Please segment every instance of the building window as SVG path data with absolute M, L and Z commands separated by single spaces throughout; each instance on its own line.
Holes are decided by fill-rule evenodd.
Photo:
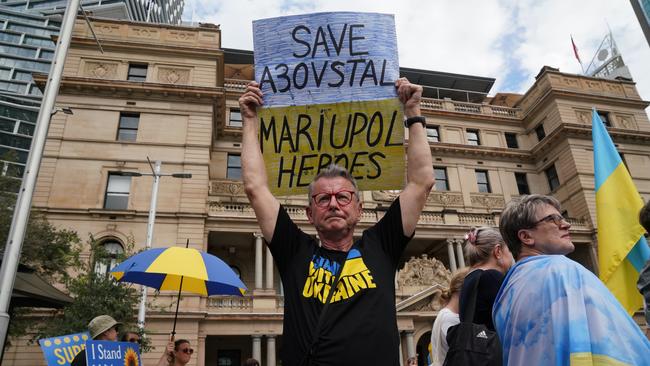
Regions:
M 118 129 L 117 138 L 118 141 L 136 141 L 138 128 L 140 115 L 136 113 L 120 113 L 119 125 Z
M 473 145 L 476 146 L 480 145 L 479 132 L 478 130 L 469 130 L 469 128 L 466 132 L 467 140 L 469 145 Z
M 516 172 L 514 173 L 515 177 L 519 194 L 521 195 L 525 195 L 530 194 L 530 190 L 528 184 L 527 177 L 526 173 Z
M 123 210 L 127 209 L 131 182 L 131 177 L 126 176 L 122 176 L 116 173 L 109 173 L 104 203 L 104 208 L 110 210 Z
M 476 170 L 475 172 L 477 181 L 478 189 L 479 192 L 484 193 L 491 193 L 491 189 L 488 176 L 488 172 L 484 170 Z
M 609 116 L 609 112 L 603 111 L 597 111 L 597 113 L 603 123 L 606 127 L 612 127 L 611 122 Z
M 553 191 L 560 186 L 560 183 L 558 175 L 556 169 L 554 165 L 552 165 L 547 169 L 545 171 L 549 186 L 551 191 Z
M 227 178 L 234 180 L 241 180 L 241 156 L 238 154 L 228 154 L 227 171 Z
M 539 142 L 540 141 L 546 136 L 546 134 L 543 125 L 544 124 L 539 124 L 535 129 L 536 134 Z
M 148 66 L 147 64 L 129 64 L 128 75 L 127 80 L 132 81 L 142 82 L 146 81 Z
M 517 139 L 517 135 L 514 133 L 505 133 L 505 137 L 507 145 L 508 148 L 512 148 L 515 149 L 519 148 Z
M 434 167 L 435 185 L 435 190 L 438 191 L 447 191 L 449 190 L 449 186 L 448 181 L 447 172 L 445 167 Z
M 440 142 L 439 131 L 439 127 L 437 126 L 427 126 L 426 128 L 427 138 L 429 142 Z
M 242 112 L 238 109 L 232 108 L 229 111 L 229 120 L 228 125 L 231 127 L 242 127 L 243 121 L 241 113 Z
M 124 252 L 123 246 L 117 240 L 107 240 L 100 244 L 100 247 L 95 255 L 95 259 L 94 270 L 97 275 L 104 277 L 109 277 L 110 272 L 118 263 L 118 259 Z

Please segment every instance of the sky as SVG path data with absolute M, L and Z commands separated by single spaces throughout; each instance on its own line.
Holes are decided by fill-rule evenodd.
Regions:
M 252 20 L 279 16 L 332 11 L 356 11 L 395 14 L 400 67 L 414 68 L 495 78 L 495 83 L 490 93 L 505 92 L 525 93 L 533 84 L 534 78 L 544 65 L 559 68 L 561 72 L 581 74 L 581 67 L 574 55 L 571 40 L 572 34 L 584 67 L 588 66 L 606 34 L 611 30 L 624 61 L 628 66 L 642 98 L 650 101 L 650 47 L 644 37 L 629 0 L 526 0 L 515 1 L 493 0 L 400 0 L 370 0 L 186 0 L 183 20 L 219 24 L 222 31 L 222 47 L 253 50 Z

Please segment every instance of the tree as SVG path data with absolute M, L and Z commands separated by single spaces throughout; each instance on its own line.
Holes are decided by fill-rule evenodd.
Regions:
M 90 256 L 84 261 L 81 256 L 83 247 L 77 233 L 68 229 L 55 227 L 40 213 L 32 211 L 26 230 L 22 249 L 20 262 L 34 270 L 36 274 L 54 283 L 63 284 L 74 301 L 59 311 L 54 312 L 48 318 L 35 317 L 31 308 L 11 308 L 12 313 L 9 334 L 13 337 L 23 336 L 29 332 L 34 332 L 33 340 L 40 338 L 80 332 L 86 330 L 88 322 L 97 315 L 108 314 L 124 324 L 128 329 L 136 329 L 133 323 L 135 312 L 140 298 L 137 290 L 130 285 L 117 283 L 113 278 L 95 271 L 97 263 L 105 263 L 111 258 L 121 261 L 133 253 L 133 239 L 129 240 L 123 253 L 117 255 L 107 252 L 101 244 L 92 237 L 89 238 Z M 0 175 L 0 248 L 4 251 L 12 220 L 13 212 L 20 183 L 18 177 L 22 175 L 19 169 L 5 169 L 6 175 Z M 10 162 L 15 161 L 14 157 L 7 155 L 0 157 L 0 169 L 5 163 L 10 167 L 14 166 Z M 141 351 L 146 353 L 150 348 L 149 339 L 141 334 Z
M 115 259 L 119 262 L 133 254 L 133 239 L 129 240 L 123 253 L 116 254 L 106 251 L 101 243 L 91 237 L 89 241 L 91 254 L 85 262 L 78 258 L 74 265 L 78 272 L 76 276 L 69 278 L 66 284 L 70 295 L 74 297 L 74 302 L 66 306 L 61 313 L 44 323 L 38 333 L 38 338 L 74 333 L 85 330 L 89 321 L 97 315 L 108 314 L 123 324 L 125 328 L 136 330 L 134 319 L 135 311 L 140 299 L 139 292 L 131 285 L 118 283 L 109 274 L 96 272 L 97 264 L 102 263 L 109 263 L 111 259 Z M 151 350 L 149 337 L 143 337 L 142 332 L 138 331 L 141 336 L 141 353 Z
M 38 275 L 51 282 L 65 283 L 69 278 L 68 270 L 77 258 L 81 249 L 79 237 L 74 231 L 66 229 L 59 229 L 52 225 L 40 214 L 32 211 L 27 225 L 21 252 L 20 263 L 29 267 Z M 23 172 L 11 163 L 15 161 L 15 156 L 10 153 L 0 157 L 0 168 L 6 175 L 0 175 L 0 249 L 3 253 L 8 238 L 18 191 L 21 183 L 19 178 Z M 30 323 L 25 316 L 27 309 L 19 308 L 11 308 L 11 320 L 9 332 L 10 336 L 19 336 L 25 334 Z

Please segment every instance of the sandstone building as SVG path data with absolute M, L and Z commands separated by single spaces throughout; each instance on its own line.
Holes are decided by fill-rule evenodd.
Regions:
M 77 20 L 57 104 L 73 109 L 74 115 L 53 115 L 33 203 L 55 225 L 74 229 L 82 236 L 89 233 L 115 251 L 132 238 L 138 247 L 144 247 L 152 182 L 150 177 L 130 177 L 120 173 L 150 173 L 147 157 L 162 161 L 162 172 L 191 172 L 192 179 L 161 178 L 153 247 L 184 245 L 188 238 L 191 246 L 217 255 L 238 272 L 250 291 L 244 298 L 182 296 L 177 338 L 188 338 L 197 350 L 190 365 L 238 365 L 252 355 L 268 366 L 277 365 L 276 356 L 282 345 L 283 291 L 268 250 L 264 246 L 254 214 L 244 194 L 240 178 L 241 122 L 237 99 L 253 76 L 252 52 L 221 49 L 221 28 L 206 23 L 196 28 L 94 19 L 95 29 L 106 53 L 100 54 L 84 21 Z M 597 273 L 594 184 L 591 136 L 591 107 L 595 107 L 603 118 L 643 197 L 650 198 L 650 125 L 645 109 L 649 103 L 641 99 L 632 80 L 605 80 L 564 73 L 544 66 L 525 95 L 503 94 L 487 97 L 495 79 L 404 68 L 402 74 L 426 87 L 423 105 L 437 182 L 428 199 L 414 237 L 401 260 L 396 298 L 402 357 L 425 354 L 432 323 L 440 306 L 439 295 L 452 270 L 465 265 L 461 254 L 463 234 L 472 226 L 498 225 L 498 216 L 508 200 L 526 193 L 552 194 L 560 200 L 571 225 L 576 250 L 570 257 Z M 151 330 L 156 351 L 143 356 L 145 364 L 156 362 L 171 329 L 173 295 L 163 293 L 152 300 L 157 305 L 147 312 L 147 328 Z M 379 191 L 362 193 L 364 210 L 358 230 L 366 229 L 380 217 L 398 192 Z M 19 341 L 5 353 L 4 365 L 35 365 L 43 362 L 39 349 Z M 292 218 L 309 233 L 314 233 L 305 216 L 306 196 L 281 197 Z M 45 78 L 37 75 L 36 82 L 44 83 Z

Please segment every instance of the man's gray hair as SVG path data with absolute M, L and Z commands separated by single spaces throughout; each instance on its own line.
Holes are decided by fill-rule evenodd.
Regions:
M 500 223 L 499 228 L 503 238 L 516 260 L 521 252 L 522 243 L 519 241 L 518 232 L 523 229 L 529 229 L 533 228 L 537 220 L 536 213 L 543 205 L 550 205 L 554 207 L 559 211 L 562 209 L 558 200 L 551 196 L 534 194 L 521 196 L 519 199 L 512 199 L 506 206 L 500 217 Z
M 338 165 L 334 164 L 330 164 L 328 167 L 322 170 L 317 174 L 309 185 L 308 190 L 308 199 L 311 203 L 313 192 L 314 183 L 318 180 L 322 178 L 331 178 L 342 177 L 347 180 L 353 185 L 356 198 L 358 200 L 360 199 L 359 195 L 358 186 L 355 179 L 351 175 L 346 169 Z

